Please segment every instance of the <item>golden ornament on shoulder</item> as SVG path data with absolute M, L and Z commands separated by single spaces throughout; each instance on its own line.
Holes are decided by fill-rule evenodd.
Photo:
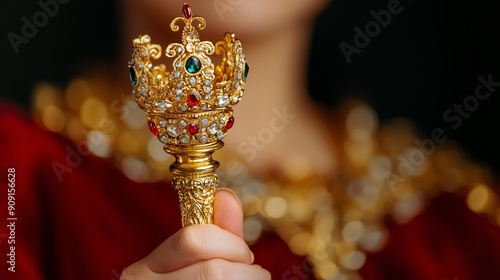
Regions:
M 162 46 L 152 43 L 149 35 L 143 35 L 133 40 L 133 55 L 129 63 L 130 75 L 135 100 L 141 109 L 145 111 L 150 131 L 165 145 L 164 150 L 175 157 L 176 161 L 171 165 L 170 170 L 173 175 L 172 184 L 178 190 L 181 207 L 183 225 L 213 223 L 213 200 L 218 181 L 215 171 L 220 164 L 212 158 L 212 153 L 223 146 L 222 140 L 234 123 L 232 107 L 240 101 L 244 93 L 246 80 L 249 70 L 241 43 L 232 33 L 226 33 L 223 39 L 214 44 L 209 41 L 200 41 L 197 29 L 202 30 L 207 26 L 203 17 L 193 16 L 189 4 L 183 4 L 183 17 L 174 18 L 170 25 L 171 30 L 176 32 L 180 29 L 177 24 L 183 22 L 182 43 L 170 43 L 165 50 L 165 55 L 173 60 L 173 70 L 167 71 L 165 64 L 153 65 L 152 61 L 160 58 L 162 54 Z M 210 57 L 214 53 L 223 57 L 220 65 L 214 66 Z

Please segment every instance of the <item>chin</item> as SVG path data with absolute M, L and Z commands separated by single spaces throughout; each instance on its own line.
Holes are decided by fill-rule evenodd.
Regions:
M 298 0 L 290 1 L 280 0 L 276 1 L 260 0 L 195 0 L 186 2 L 191 6 L 194 16 L 198 15 L 204 17 L 207 21 L 207 29 L 210 33 L 221 34 L 227 31 L 233 32 L 240 36 L 256 36 L 260 34 L 264 34 L 301 20 L 312 18 L 330 1 L 326 0 L 318 0 L 308 1 Z M 136 0 L 131 4 L 142 9 L 145 13 L 145 18 L 153 20 L 157 23 L 169 24 L 171 19 L 182 15 L 182 2 L 151 0 L 140 1 Z

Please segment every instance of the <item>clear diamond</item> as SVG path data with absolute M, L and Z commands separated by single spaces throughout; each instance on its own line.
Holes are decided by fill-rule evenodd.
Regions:
M 234 85 L 235 89 L 239 88 L 240 84 L 237 80 Z
M 136 59 L 132 58 L 129 63 L 128 65 L 129 67 L 133 65 L 134 65 L 135 61 L 135 60 Z
M 139 69 L 143 69 L 143 64 L 141 63 L 139 63 L 138 66 Z
M 186 111 L 187 109 L 188 108 L 184 105 L 181 106 L 181 111 Z
M 206 104 L 202 104 L 201 107 L 203 110 L 206 110 L 207 108 Z
M 226 117 L 227 116 L 223 115 L 220 120 L 222 125 L 223 124 L 226 122 Z
M 183 119 L 179 121 L 179 125 L 182 127 L 186 127 L 187 123 L 187 121 Z
M 164 102 L 158 102 L 157 105 L 159 108 L 163 110 L 166 109 L 167 106 L 166 105 Z
M 204 92 L 206 93 L 210 93 L 211 91 L 211 87 L 207 86 L 204 87 Z
M 222 131 L 221 130 L 218 134 L 218 140 L 222 140 L 224 135 Z
M 148 91 L 148 87 L 143 85 L 143 87 L 142 85 L 140 89 L 142 93 L 147 93 Z
M 177 84 L 177 88 L 182 88 L 183 84 L 182 82 L 178 82 Z
M 161 127 L 165 127 L 166 125 L 166 121 L 165 120 L 161 120 L 160 122 L 159 120 L 159 124 Z
M 211 85 L 211 81 L 208 79 L 207 78 L 204 82 L 204 84 L 208 86 L 209 85 Z
M 147 56 L 147 52 L 145 51 L 141 51 L 140 56 L 144 58 Z
M 162 143 L 166 143 L 168 139 L 164 134 L 163 136 L 161 136 L 160 140 Z
M 230 101 L 228 97 L 224 96 L 219 96 L 221 97 L 217 97 L 217 106 L 220 107 L 224 107 L 229 104 Z
M 207 60 L 204 60 L 204 63 L 207 67 L 210 63 L 210 60 L 209 59 L 205 59 Z
M 177 89 L 176 91 L 176 95 L 182 95 L 182 89 Z
M 243 63 L 241 62 L 239 62 L 238 67 L 238 68 L 242 69 L 240 68 L 243 68 Z
M 242 73 L 238 71 L 236 74 L 236 77 L 239 79 L 243 78 L 242 77 Z
M 171 137 L 175 137 L 179 136 L 179 130 L 177 126 L 176 126 L 171 125 L 167 127 L 167 134 L 171 136 Z
M 189 52 L 192 52 L 194 49 L 194 45 L 192 43 L 188 43 L 186 46 L 186 50 Z
M 181 96 L 177 95 L 179 96 L 177 96 L 173 99 L 178 102 L 179 100 L 180 102 Z
M 180 139 L 181 143 L 186 144 L 189 142 L 189 137 L 184 135 L 184 137 L 183 135 Z
M 183 129 L 182 131 L 183 133 L 187 133 L 187 129 Z
M 212 123 L 209 127 L 209 133 L 213 135 L 216 134 L 219 129 L 218 124 L 216 123 Z
M 180 77 L 180 73 L 181 72 L 178 71 L 174 72 L 174 76 L 175 78 L 179 78 Z
M 177 61 L 175 65 L 177 68 L 183 67 L 181 66 L 183 65 L 181 61 Z
M 207 119 L 209 118 L 202 118 L 201 121 L 202 126 L 206 126 L 207 125 L 209 120 Z
M 208 139 L 207 135 L 203 134 L 200 138 L 201 139 L 199 139 L 201 143 L 205 143 Z
M 206 128 L 202 128 L 202 132 L 206 132 Z
M 211 69 L 206 69 L 205 72 L 206 75 L 211 75 L 213 73 Z
M 191 85 L 195 85 L 197 81 L 195 77 L 191 77 L 189 80 L 189 81 Z
M 180 53 L 182 52 L 183 48 L 179 46 L 178 48 L 177 46 L 177 52 Z
M 140 79 L 141 83 L 146 83 L 147 81 L 146 77 L 141 77 Z
M 203 97 L 207 100 L 209 100 L 211 96 L 210 94 L 207 94 Z
M 204 46 L 200 45 L 197 47 L 198 51 L 203 51 L 203 47 Z

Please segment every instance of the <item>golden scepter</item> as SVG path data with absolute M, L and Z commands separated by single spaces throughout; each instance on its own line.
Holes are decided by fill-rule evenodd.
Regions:
M 185 26 L 182 32 L 182 43 L 170 43 L 165 50 L 165 55 L 173 60 L 173 70 L 169 72 L 164 64 L 153 65 L 151 60 L 158 60 L 162 54 L 162 46 L 151 43 L 151 38 L 147 35 L 143 35 L 133 40 L 133 55 L 129 63 L 130 75 L 135 100 L 141 109 L 145 111 L 150 131 L 164 144 L 164 150 L 175 157 L 175 162 L 169 167 L 173 176 L 172 185 L 178 192 L 181 208 L 182 226 L 213 223 L 213 202 L 218 180 L 216 173 L 219 163 L 212 159 L 212 154 L 223 146 L 222 140 L 233 125 L 234 120 L 232 107 L 238 103 L 242 97 L 249 68 L 246 61 L 241 42 L 232 33 L 226 33 L 223 39 L 215 44 L 209 41 L 200 41 L 197 30 L 203 30 L 206 25 L 204 18 L 193 16 L 189 4 L 184 4 L 182 8 L 183 16 L 174 18 L 169 26 L 173 32 L 179 31 L 178 23 L 183 22 Z M 210 58 L 214 53 L 223 57 L 220 65 L 214 66 Z M 197 27 L 192 26 L 197 21 Z

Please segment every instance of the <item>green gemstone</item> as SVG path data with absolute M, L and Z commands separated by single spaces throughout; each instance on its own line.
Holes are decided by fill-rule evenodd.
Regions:
M 188 59 L 185 66 L 187 71 L 192 74 L 197 73 L 201 68 L 201 63 L 200 61 L 197 57 L 193 56 L 192 56 L 188 58 Z
M 248 75 L 249 69 L 249 67 L 247 63 L 245 63 L 244 79 L 245 82 L 246 80 Z
M 132 85 L 136 86 L 137 84 L 137 75 L 135 69 L 132 67 L 130 67 L 130 78 Z

